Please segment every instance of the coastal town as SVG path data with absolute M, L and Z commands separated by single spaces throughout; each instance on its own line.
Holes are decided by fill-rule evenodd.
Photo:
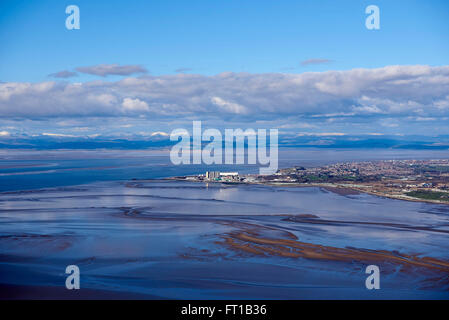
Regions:
M 316 186 L 331 189 L 343 189 L 392 198 L 414 201 L 423 201 L 437 203 L 449 203 L 449 159 L 441 160 L 391 160 L 337 163 L 319 167 L 308 167 L 298 166 L 278 170 L 274 175 L 240 174 L 236 172 L 229 172 L 209 171 L 203 174 L 189 176 L 175 177 L 171 179 L 204 182 L 210 182 L 230 184 L 262 184 L 284 186 Z

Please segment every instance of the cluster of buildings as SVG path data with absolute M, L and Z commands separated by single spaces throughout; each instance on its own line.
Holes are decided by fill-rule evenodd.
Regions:
M 238 172 L 227 172 L 211 171 L 207 171 L 205 175 L 205 180 L 210 181 L 219 181 L 232 182 L 236 182 L 240 181 L 240 178 Z
M 449 159 L 442 160 L 395 160 L 337 163 L 325 166 L 309 168 L 298 166 L 291 168 L 280 169 L 273 175 L 261 175 L 249 174 L 241 175 L 237 172 L 208 171 L 204 174 L 182 178 L 193 181 L 244 183 L 278 183 L 299 184 L 334 183 L 339 184 L 344 183 L 356 186 L 369 186 L 372 191 L 389 194 L 422 190 L 428 192 L 436 191 L 445 193 L 449 188 Z
M 332 176 L 336 177 L 340 176 L 353 177 L 361 176 L 368 177 L 373 176 L 410 178 L 411 181 L 420 176 L 432 176 L 449 177 L 449 160 L 384 160 L 382 161 L 373 161 L 355 162 L 337 163 L 320 167 L 308 168 L 298 167 L 283 169 L 279 170 L 276 174 L 281 176 L 290 175 L 300 176 L 309 175 L 319 175 L 317 174 Z

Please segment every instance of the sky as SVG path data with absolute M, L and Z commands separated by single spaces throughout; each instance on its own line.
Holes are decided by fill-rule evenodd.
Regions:
M 417 1 L 347 0 L 335 1 L 251 1 L 218 0 L 162 1 L 65 1 L 0 0 L 0 140 L 21 136 L 74 137 L 122 136 L 147 137 L 157 133 L 168 133 L 175 128 L 190 127 L 192 120 L 202 120 L 205 126 L 221 128 L 278 128 L 281 133 L 299 136 L 316 135 L 405 135 L 409 134 L 433 136 L 449 135 L 449 2 L 445 0 Z M 80 30 L 67 30 L 65 7 L 73 4 L 80 8 Z M 365 26 L 367 5 L 377 5 L 380 10 L 380 30 L 368 30 Z

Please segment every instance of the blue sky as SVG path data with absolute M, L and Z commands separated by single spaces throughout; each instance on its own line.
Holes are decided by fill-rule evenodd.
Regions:
M 0 80 L 5 81 L 43 81 L 51 73 L 76 67 L 110 63 L 144 65 L 153 75 L 170 74 L 179 69 L 190 69 L 189 72 L 211 75 L 226 71 L 263 73 L 268 72 L 289 72 L 322 71 L 330 69 L 341 70 L 364 67 L 373 68 L 396 64 L 409 65 L 416 64 L 445 65 L 449 63 L 449 1 L 344 1 L 236 1 L 232 0 L 220 1 L 202 0 L 182 1 L 40 1 L 2 0 L 0 7 Z M 377 4 L 381 11 L 381 29 L 377 31 L 366 30 L 364 23 L 366 15 L 364 11 L 368 4 Z M 68 31 L 65 27 L 65 7 L 70 4 L 78 4 L 81 14 L 81 29 Z M 312 58 L 329 59 L 331 64 L 301 66 L 300 62 Z
M 0 8 L 0 77 L 3 87 L 0 94 L 0 130 L 4 137 L 20 134 L 39 135 L 45 130 L 62 134 L 115 135 L 168 131 L 193 119 L 209 120 L 210 126 L 226 126 L 253 123 L 263 126 L 280 128 L 295 134 L 331 132 L 350 134 L 380 133 L 397 134 L 447 134 L 449 90 L 445 90 L 449 61 L 449 1 L 420 1 L 334 1 L 210 1 L 82 1 L 61 1 L 1 0 Z M 381 30 L 366 30 L 365 25 L 365 8 L 372 3 L 380 7 Z M 66 5 L 78 4 L 81 15 L 81 30 L 65 29 Z M 54 77 L 60 72 L 74 72 L 77 76 L 64 78 Z M 368 70 L 362 77 L 351 70 L 360 68 Z M 283 86 L 282 90 L 273 91 L 274 86 Z M 124 74 L 115 76 L 118 67 Z M 342 87 L 338 92 L 329 86 Z M 400 65 L 402 69 L 390 67 Z M 394 80 L 386 76 L 393 74 Z

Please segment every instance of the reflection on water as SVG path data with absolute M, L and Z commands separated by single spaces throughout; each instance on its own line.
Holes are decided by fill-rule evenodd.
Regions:
M 264 186 L 207 184 L 156 180 L 131 180 L 93 183 L 79 186 L 52 188 L 23 192 L 10 191 L 0 194 L 0 283 L 45 288 L 65 286 L 65 265 L 76 264 L 81 268 L 81 288 L 143 294 L 148 298 L 237 299 L 367 298 L 449 298 L 449 206 L 387 199 L 364 194 L 341 195 L 319 188 L 289 188 Z M 365 288 L 365 266 L 377 263 L 381 269 L 381 290 L 369 291 Z

